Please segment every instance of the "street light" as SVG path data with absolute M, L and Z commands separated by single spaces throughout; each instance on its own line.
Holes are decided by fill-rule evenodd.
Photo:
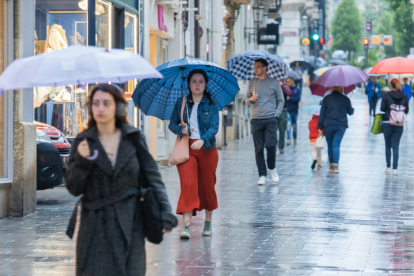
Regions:
M 254 6 L 253 9 L 253 14 L 254 22 L 258 25 L 262 22 L 263 22 L 264 11 L 264 7 L 262 6 Z
M 364 38 L 363 41 L 365 52 L 365 68 L 368 68 L 368 56 L 369 44 L 369 40 L 368 38 Z
M 318 41 L 319 39 L 319 34 L 315 33 L 312 35 L 312 39 L 315 41 Z

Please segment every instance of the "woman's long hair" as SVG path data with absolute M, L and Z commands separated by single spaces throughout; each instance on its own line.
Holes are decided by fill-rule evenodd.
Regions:
M 96 126 L 96 122 L 93 116 L 92 111 L 92 106 L 94 94 L 98 91 L 106 92 L 107 93 L 111 94 L 114 99 L 116 107 L 117 108 L 119 108 L 119 103 L 123 104 L 122 108 L 126 108 L 127 104 L 127 102 L 123 94 L 122 90 L 113 85 L 103 83 L 95 86 L 92 91 L 88 97 L 87 108 L 88 106 L 88 129 L 92 128 L 92 127 Z M 115 123 L 117 128 L 121 128 L 123 124 L 128 123 L 126 112 L 124 116 L 119 116 L 115 115 L 116 119 Z
M 190 85 L 191 79 L 192 78 L 194 74 L 199 74 L 203 75 L 205 82 L 206 87 L 203 93 L 207 98 L 209 101 L 209 105 L 213 105 L 214 103 L 211 93 L 207 91 L 207 86 L 209 79 L 205 71 L 201 69 L 194 69 L 189 73 L 187 78 L 188 88 L 190 92 L 188 97 L 191 100 L 189 104 L 192 108 L 194 104 L 194 102 L 192 98 L 192 93 L 190 89 Z
M 401 84 L 399 80 L 395 78 L 393 78 L 390 83 L 390 86 L 396 90 L 398 91 L 402 91 L 402 89 Z

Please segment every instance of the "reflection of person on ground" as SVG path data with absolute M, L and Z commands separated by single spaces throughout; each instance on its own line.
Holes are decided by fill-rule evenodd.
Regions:
M 300 65 L 299 61 L 296 61 L 295 64 L 295 68 L 292 70 L 294 71 L 302 78 L 298 80 L 295 80 L 295 85 L 299 87 L 301 90 L 302 88 L 302 80 L 303 72 L 300 66 Z
M 366 88 L 365 88 L 367 96 L 368 96 L 369 108 L 369 115 L 371 115 L 375 117 L 376 107 L 379 98 L 380 100 L 381 96 L 380 95 L 381 89 L 380 85 L 377 81 L 376 83 L 377 78 L 375 77 L 371 77 L 371 79 L 368 83 Z
M 387 166 L 386 173 L 391 173 L 391 148 L 393 152 L 393 174 L 398 174 L 397 170 L 398 166 L 399 152 L 399 144 L 404 130 L 402 126 L 395 125 L 395 118 L 402 118 L 402 122 L 405 116 L 399 117 L 397 113 L 403 113 L 408 114 L 409 108 L 408 103 L 408 99 L 405 93 L 401 91 L 402 89 L 401 85 L 398 79 L 393 78 L 390 83 L 390 87 L 391 91 L 385 94 L 381 104 L 381 111 L 385 112 L 383 115 L 383 132 L 385 141 L 386 153 L 386 160 Z
M 342 87 L 331 87 L 332 93 L 323 99 L 318 123 L 319 137 L 325 135 L 328 146 L 328 152 L 330 167 L 330 172 L 338 173 L 339 171 L 340 145 L 348 124 L 347 114 L 351 116 L 354 112 L 350 99 L 342 93 L 343 89 Z
M 188 85 L 190 92 L 186 99 L 187 103 L 184 112 L 186 115 L 188 111 L 189 120 L 184 116 L 184 123 L 190 125 L 190 134 L 187 127 L 180 126 L 181 122 L 181 109 L 183 97 L 179 98 L 176 103 L 170 121 L 169 128 L 175 135 L 190 135 L 190 149 L 189 160 L 176 166 L 177 167 L 180 179 L 181 191 L 176 213 L 183 215 L 184 228 L 179 237 L 185 239 L 191 238 L 191 224 L 192 216 L 196 216 L 196 212 L 204 210 L 206 214 L 204 226 L 202 233 L 203 236 L 212 236 L 212 211 L 218 208 L 217 198 L 215 189 L 216 179 L 216 171 L 219 159 L 215 137 L 219 128 L 219 115 L 217 106 L 213 100 L 211 93 L 206 90 L 207 83 L 209 82 L 206 72 L 200 69 L 195 69 L 190 72 L 187 78 Z
M 309 135 L 310 143 L 310 150 L 312 161 L 311 170 L 315 169 L 317 163 L 318 165 L 318 170 L 321 170 L 322 168 L 321 154 L 321 150 L 317 150 L 315 146 L 317 138 L 319 137 L 319 132 L 317 128 L 319 119 L 319 116 L 314 114 L 311 120 L 308 125 L 310 133 Z
M 267 173 L 266 164 L 264 156 L 264 148 L 266 144 L 267 156 L 267 166 L 270 171 L 271 178 L 274 183 L 279 182 L 279 177 L 276 170 L 276 127 L 278 118 L 282 112 L 284 104 L 284 98 L 282 90 L 278 80 L 268 77 L 267 74 L 268 62 L 263 59 L 257 59 L 254 66 L 255 74 L 258 78 L 249 82 L 245 101 L 247 105 L 252 105 L 252 118 L 251 123 L 254 142 L 256 162 L 258 168 L 259 178 L 258 185 L 265 185 Z
M 287 80 L 287 84 L 290 88 L 292 92 L 292 94 L 288 97 L 287 106 L 288 114 L 287 139 L 287 145 L 291 145 L 291 128 L 293 128 L 293 133 L 294 145 L 298 144 L 297 143 L 297 123 L 298 115 L 299 103 L 301 99 L 301 95 L 302 93 L 301 89 L 296 86 L 293 78 L 288 78 Z
M 409 103 L 412 96 L 412 88 L 410 84 L 408 82 L 408 78 L 405 78 L 403 79 L 404 83 L 402 85 L 402 93 L 403 91 L 406 96 L 407 96 L 408 101 Z
M 142 211 L 136 197 L 138 194 L 140 169 L 142 170 L 162 209 L 162 216 L 164 223 L 164 233 L 169 232 L 177 223 L 177 219 L 172 213 L 163 182 L 156 163 L 147 149 L 144 136 L 135 128 L 127 123 L 125 111 L 126 101 L 121 91 L 113 85 L 105 84 L 99 84 L 92 91 L 89 97 L 89 110 L 88 128 L 74 139 L 70 156 L 67 177 L 67 187 L 70 193 L 76 196 L 83 195 L 82 200 L 81 218 L 77 241 L 76 275 L 144 275 L 146 269 L 145 246 Z M 75 229 L 78 205 L 75 210 L 66 233 L 72 238 Z M 95 159 L 89 158 L 95 150 L 99 153 Z
M 281 85 L 285 102 L 284 105 L 282 112 L 277 121 L 277 128 L 279 129 L 279 133 L 278 146 L 280 154 L 284 154 L 285 138 L 288 118 L 287 107 L 287 97 L 291 95 L 291 91 L 289 87 L 285 84 L 283 80 L 279 80 L 280 85 Z

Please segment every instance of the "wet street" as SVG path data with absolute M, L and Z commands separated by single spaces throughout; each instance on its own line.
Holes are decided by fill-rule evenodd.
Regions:
M 341 148 L 340 175 L 328 173 L 327 150 L 323 151 L 323 169 L 319 171 L 310 171 L 311 160 L 309 152 L 308 123 L 312 115 L 300 111 L 298 123 L 298 145 L 286 146 L 284 155 L 277 153 L 277 168 L 281 181 L 275 185 L 268 179 L 267 186 L 259 186 L 252 139 L 228 142 L 228 146 L 219 152 L 220 156 L 216 187 L 218 196 L 219 208 L 213 215 L 213 237 L 201 237 L 204 218 L 203 211 L 194 220 L 191 240 L 180 240 L 181 223 L 160 245 L 147 244 L 147 275 L 167 276 L 172 275 L 241 275 L 414 275 L 414 173 L 413 168 L 414 146 L 414 116 L 409 115 L 401 143 L 398 176 L 385 175 L 385 153 L 383 136 L 370 134 L 372 121 L 368 116 L 368 105 L 365 97 L 359 92 L 350 95 L 356 113 L 349 120 L 350 127 L 346 132 Z M 23 218 L 9 218 L 0 220 L 0 276 L 11 275 L 75 275 L 75 243 L 64 234 L 76 199 L 69 194 L 63 186 L 52 190 L 38 191 L 38 212 Z M 168 192 L 170 201 L 175 210 L 180 191 L 178 175 L 175 167 L 161 169 Z M 306 89 L 301 104 L 301 109 L 317 102 L 322 98 L 313 96 Z

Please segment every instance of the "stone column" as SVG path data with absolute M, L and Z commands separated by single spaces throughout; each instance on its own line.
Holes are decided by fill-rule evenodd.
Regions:
M 13 95 L 13 182 L 11 188 L 9 207 L 9 216 L 24 216 L 36 211 L 36 180 L 37 176 L 36 155 L 36 128 L 33 122 L 24 122 L 24 107 L 25 99 L 23 90 L 14 90 Z M 24 53 L 34 53 L 34 28 L 35 0 L 14 0 L 13 24 L 14 52 L 14 60 L 25 57 Z M 26 30 L 32 24 L 32 30 Z M 32 100 L 32 95 L 28 98 Z

